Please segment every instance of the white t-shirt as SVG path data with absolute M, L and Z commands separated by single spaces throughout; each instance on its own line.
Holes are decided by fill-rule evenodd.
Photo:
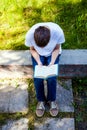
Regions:
M 59 53 L 60 55 L 62 51 L 61 46 L 61 44 L 65 42 L 65 39 L 63 31 L 60 26 L 55 23 L 49 22 L 42 22 L 44 23 L 40 23 L 33 25 L 27 33 L 26 35 L 25 44 L 26 46 L 31 47 L 33 46 L 35 49 L 39 54 L 39 55 L 44 56 L 48 56 L 52 54 L 52 52 L 58 43 L 59 45 L 60 43 L 60 49 Z M 40 26 L 45 26 L 49 28 L 50 30 L 50 35 L 51 33 L 50 39 L 48 43 L 45 47 L 42 48 L 37 46 L 34 39 L 34 33 L 35 29 L 39 27 Z

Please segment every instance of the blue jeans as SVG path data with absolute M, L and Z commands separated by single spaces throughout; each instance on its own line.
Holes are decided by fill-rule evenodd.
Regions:
M 35 78 L 34 79 L 34 84 L 36 92 L 36 96 L 38 101 L 55 101 L 56 99 L 56 91 L 57 81 L 57 77 L 51 77 L 47 79 L 47 98 L 45 97 L 44 90 L 44 81 L 43 80 L 45 79 Z M 49 64 L 51 60 L 51 56 L 46 57 L 44 56 L 40 56 L 40 59 L 43 65 L 49 65 Z M 33 70 L 35 69 L 35 65 L 37 65 L 37 63 L 33 57 L 32 56 Z M 59 55 L 56 60 L 55 63 L 56 64 L 60 63 L 59 62 L 59 59 L 60 55 Z

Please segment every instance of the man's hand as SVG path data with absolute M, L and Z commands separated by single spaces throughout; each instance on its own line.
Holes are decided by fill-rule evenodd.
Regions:
M 47 66 L 50 66 L 54 64 L 53 62 L 49 62 L 51 63 Z
M 42 66 L 42 64 L 40 60 L 40 57 L 38 53 L 34 48 L 33 45 L 31 48 L 30 46 L 30 51 L 32 56 L 33 56 L 36 61 L 38 65 Z
M 37 63 L 39 64 L 37 65 L 42 66 L 42 63 L 40 62 Z

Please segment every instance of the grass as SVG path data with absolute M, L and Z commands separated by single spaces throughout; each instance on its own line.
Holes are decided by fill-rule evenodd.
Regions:
M 0 11 L 0 49 L 3 50 L 7 49 L 6 50 L 10 49 L 15 50 L 24 50 L 29 49 L 24 45 L 25 37 L 26 33 L 31 26 L 39 22 L 43 22 L 50 21 L 54 22 L 58 24 L 63 28 L 65 35 L 66 41 L 64 45 L 63 44 L 63 48 L 68 49 L 86 49 L 87 47 L 87 36 L 86 38 L 87 32 L 87 21 L 86 23 L 87 15 L 87 1 L 85 0 L 42 0 L 43 1 L 37 0 L 24 0 L 26 1 L 18 0 L 19 1 L 13 0 L 4 0 L 6 1 L 1 0 L 0 3 L 1 4 Z
M 0 126 L 5 124 L 7 120 L 17 120 L 26 116 L 25 114 L 18 112 L 13 114 L 9 113 L 6 113 L 0 114 Z
M 87 127 L 87 78 L 83 78 L 85 79 L 73 79 L 73 85 L 74 99 L 75 105 L 74 103 L 75 112 L 75 116 L 76 126 L 76 130 L 85 130 Z

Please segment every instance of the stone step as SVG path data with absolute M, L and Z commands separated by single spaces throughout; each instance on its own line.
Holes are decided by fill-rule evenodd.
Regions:
M 20 119 L 15 121 L 13 120 L 8 120 L 6 124 L 0 127 L 2 128 L 0 130 L 28 130 L 28 122 L 30 121 L 26 118 L 22 118 Z
M 39 120 L 35 121 L 34 126 L 35 129 L 33 130 L 75 130 L 74 118 L 61 118 L 63 119 L 55 118 L 44 118 L 42 122 L 40 121 L 42 120 L 37 121 Z
M 56 98 L 59 105 L 59 111 L 62 112 L 74 112 L 73 99 L 72 83 L 72 80 L 71 79 L 67 79 L 65 80 L 61 80 L 61 83 L 58 83 L 57 88 L 57 94 Z
M 73 99 L 72 84 L 72 80 L 70 79 L 61 79 L 63 80 L 59 80 L 57 86 L 56 100 L 58 104 L 59 108 L 59 111 L 62 112 L 74 112 Z M 47 95 L 47 86 L 45 81 L 45 93 L 46 91 L 45 95 Z
M 18 79 L 12 80 L 5 80 L 7 79 L 0 81 L 0 113 L 13 113 L 18 112 L 27 113 L 28 111 L 28 92 L 27 90 L 28 86 L 26 82 L 21 79 L 22 80 L 16 80 Z
M 21 79 L 13 79 L 9 80 L 5 79 L 0 81 L 0 113 L 8 113 L 23 112 L 27 113 L 28 111 L 28 92 L 27 90 L 28 86 L 25 80 Z M 72 84 L 71 80 L 59 80 L 59 82 L 57 86 L 57 101 L 59 105 L 59 112 L 74 112 L 74 109 L 72 104 L 73 100 L 72 88 Z M 43 122 L 41 124 L 41 120 L 39 119 L 40 122 L 37 121 L 39 120 L 35 120 L 34 126 L 34 130 L 68 130 L 75 130 L 74 119 L 72 118 L 65 118 L 61 119 L 57 118 L 43 118 Z M 28 123 L 28 119 L 24 118 L 16 121 L 12 120 L 7 121 L 6 125 L 0 126 L 0 130 L 28 130 L 29 128 Z
M 16 78 L 21 78 L 19 79 L 24 78 L 33 78 L 33 70 L 31 66 L 29 65 L 30 66 L 18 65 L 1 65 L 0 68 L 0 79 L 4 79 L 7 78 L 11 79 Z
M 31 56 L 29 50 L 0 50 L 0 65 L 32 65 L 31 58 Z M 87 49 L 73 49 L 75 50 L 71 49 L 63 49 L 60 60 L 60 63 L 58 64 L 62 65 L 66 64 L 64 65 L 74 65 L 72 64 L 81 65 L 87 65 Z
M 43 118 L 43 121 L 41 121 L 41 119 L 35 121 L 34 126 L 34 130 L 75 130 L 74 118 L 61 118 L 63 119 L 57 118 Z M 18 120 L 8 120 L 5 125 L 0 126 L 0 130 L 29 130 L 29 128 L 28 124 L 29 120 L 26 118 L 22 118 Z
M 0 80 L 0 113 L 13 113 L 20 112 L 27 113 L 28 111 L 28 107 L 29 101 L 28 97 L 29 97 L 27 89 L 28 87 L 27 83 L 23 80 L 21 79 L 24 78 L 32 78 L 33 73 L 32 69 L 32 65 L 29 51 L 0 51 L 0 79 L 11 78 L 10 82 L 8 82 L 8 79 L 7 80 L 5 79 L 5 82 Z M 71 80 L 64 80 L 59 82 L 57 86 L 57 101 L 59 105 L 59 112 L 74 112 L 73 101 L 72 82 Z M 57 118 L 45 118 L 43 122 L 41 124 L 41 121 L 39 122 L 36 120 L 34 124 L 34 130 L 75 130 L 74 119 L 72 118 L 65 118 L 61 119 Z M 18 121 L 9 120 L 6 125 L 0 127 L 0 130 L 28 130 L 28 119 L 24 118 L 26 119 L 20 119 L 18 124 Z M 65 77 L 65 76 L 68 77 L 66 69 L 64 69 L 65 64 L 66 66 L 66 68 L 72 67 L 72 63 L 66 63 L 66 57 L 68 56 L 67 60 L 68 62 L 70 58 L 71 60 L 72 55 L 68 55 L 68 52 L 66 53 L 63 51 L 62 59 L 60 61 L 60 70 L 59 75 L 61 78 L 61 75 Z M 70 70 L 68 74 L 70 75 L 71 72 L 71 78 L 74 71 L 71 68 L 72 72 Z M 82 60 L 81 66 L 81 67 L 83 66 L 83 62 Z M 75 62 L 76 63 L 76 67 L 78 67 L 77 63 Z M 18 80 L 17 82 L 17 78 L 21 78 Z M 63 71 L 61 70 L 64 70 L 64 73 L 62 73 Z M 65 57 L 64 54 L 64 52 L 65 53 Z M 86 75 L 85 72 L 84 75 Z
M 27 89 L 28 88 L 28 84 L 23 79 L 19 80 L 21 79 L 5 80 L 7 79 L 1 81 L 3 82 L 0 82 L 0 113 L 11 113 L 20 112 L 27 113 L 28 111 L 28 106 L 29 102 L 27 101 L 29 100 L 28 97 L 29 97 Z M 65 80 L 61 81 L 61 83 L 58 83 L 57 88 L 57 101 L 59 105 L 59 111 L 62 112 L 74 112 L 74 108 L 72 104 L 73 104 L 73 100 L 72 85 L 71 80 Z M 65 86 L 66 88 L 63 87 Z
M 0 51 L 0 78 L 16 78 L 14 77 L 21 78 L 32 78 L 33 72 L 32 67 L 31 56 L 29 50 L 23 50 L 19 51 L 13 50 L 3 50 L 5 51 Z M 87 76 L 87 49 L 83 49 L 85 50 L 63 50 L 63 51 L 60 58 L 59 65 L 59 75 L 57 76 L 65 78 L 79 77 L 83 77 Z

